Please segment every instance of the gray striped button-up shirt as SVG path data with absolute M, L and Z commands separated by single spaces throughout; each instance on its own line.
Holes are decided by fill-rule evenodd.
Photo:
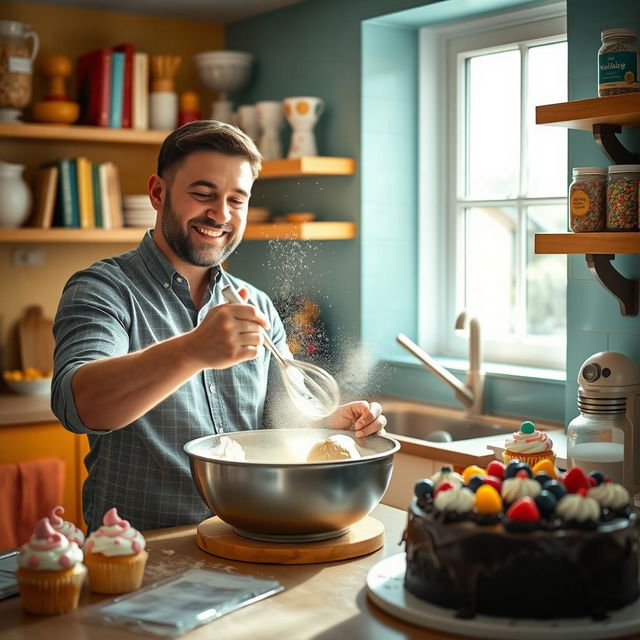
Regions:
M 187 280 L 176 271 L 153 242 L 152 233 L 148 231 L 138 248 L 113 258 L 103 260 L 73 275 L 65 286 L 54 323 L 55 358 L 51 408 L 64 426 L 73 433 L 88 434 L 91 449 L 85 460 L 89 476 L 83 487 L 83 509 L 89 532 L 99 527 L 105 511 L 115 506 L 121 516 L 140 530 L 200 522 L 211 515 L 198 494 L 190 473 L 188 458 L 182 446 L 190 440 L 204 435 L 267 427 L 265 404 L 278 407 L 283 390 L 276 364 L 265 349 L 256 359 L 221 370 L 205 369 L 187 381 L 171 395 L 130 425 L 113 431 L 93 431 L 84 425 L 77 412 L 71 386 L 72 377 L 80 366 L 94 360 L 124 355 L 191 330 L 201 322 L 212 307 L 225 302 L 220 292 L 224 284 L 249 287 L 251 301 L 269 318 L 271 337 L 283 354 L 290 355 L 282 323 L 272 303 L 266 294 L 219 269 L 213 269 L 211 283 L 201 308 L 196 310 L 191 297 Z

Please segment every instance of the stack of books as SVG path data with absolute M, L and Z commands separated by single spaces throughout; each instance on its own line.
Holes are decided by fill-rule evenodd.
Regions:
M 80 123 L 86 125 L 119 128 L 148 129 L 149 123 L 149 69 L 148 54 L 135 51 L 135 46 L 129 42 L 110 48 L 103 48 L 81 55 L 77 61 L 78 98 L 80 105 Z
M 59 227 L 88 229 L 97 228 L 113 229 L 123 227 L 122 200 L 118 171 L 113 162 L 91 163 L 85 156 L 71 159 L 63 158 L 39 169 L 36 174 L 34 205 L 30 226 L 45 228 L 53 226 Z

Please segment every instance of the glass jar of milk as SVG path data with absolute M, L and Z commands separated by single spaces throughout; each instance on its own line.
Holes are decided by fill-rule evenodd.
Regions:
M 592 471 L 600 471 L 605 477 L 617 482 L 623 483 L 624 451 L 624 431 L 626 427 L 627 418 L 624 412 L 600 414 L 584 411 L 570 422 L 567 432 L 567 457 L 569 466 L 578 466 L 587 474 Z

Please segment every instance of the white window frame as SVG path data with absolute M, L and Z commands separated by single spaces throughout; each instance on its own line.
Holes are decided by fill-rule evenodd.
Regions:
M 445 80 L 453 77 L 462 79 L 459 69 L 465 62 L 460 52 L 483 51 L 492 47 L 495 51 L 513 49 L 513 42 L 549 43 L 566 39 L 566 7 L 564 2 L 550 2 L 541 6 L 502 13 L 490 17 L 423 28 L 420 34 L 420 186 L 420 229 L 419 310 L 420 342 L 429 352 L 451 358 L 467 358 L 468 341 L 454 330 L 455 317 L 460 308 L 462 278 L 456 278 L 456 272 L 462 261 L 457 255 L 458 237 L 461 227 L 452 216 L 459 194 L 464 192 L 464 173 L 458 170 L 459 159 L 464 158 L 463 139 L 458 133 L 464 130 L 464 123 L 457 121 L 463 96 L 460 86 Z M 551 340 L 530 338 L 527 342 L 490 342 L 484 337 L 485 360 L 502 363 L 564 370 L 566 354 L 566 339 L 560 338 Z M 563 204 L 566 198 L 540 198 L 546 204 Z M 521 263 L 526 259 L 526 247 L 520 247 Z M 524 207 L 519 208 L 520 221 L 524 223 Z M 441 91 L 444 86 L 450 86 L 450 92 Z M 535 200 L 527 198 L 528 204 L 535 204 Z M 541 349 L 542 342 L 550 348 Z M 455 216 L 461 216 L 458 207 Z M 522 155 L 525 151 L 523 139 Z

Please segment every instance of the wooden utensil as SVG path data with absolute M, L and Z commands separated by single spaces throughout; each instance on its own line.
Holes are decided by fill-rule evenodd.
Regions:
M 52 332 L 52 321 L 44 317 L 42 308 L 36 304 L 27 308 L 23 317 L 19 320 L 18 329 L 22 368 L 32 367 L 44 371 L 50 371 L 53 366 L 53 358 L 54 342 Z
M 176 73 L 181 62 L 181 56 L 161 55 L 155 55 L 150 57 L 151 83 L 151 92 L 158 92 L 163 91 L 174 92 L 174 82 Z

